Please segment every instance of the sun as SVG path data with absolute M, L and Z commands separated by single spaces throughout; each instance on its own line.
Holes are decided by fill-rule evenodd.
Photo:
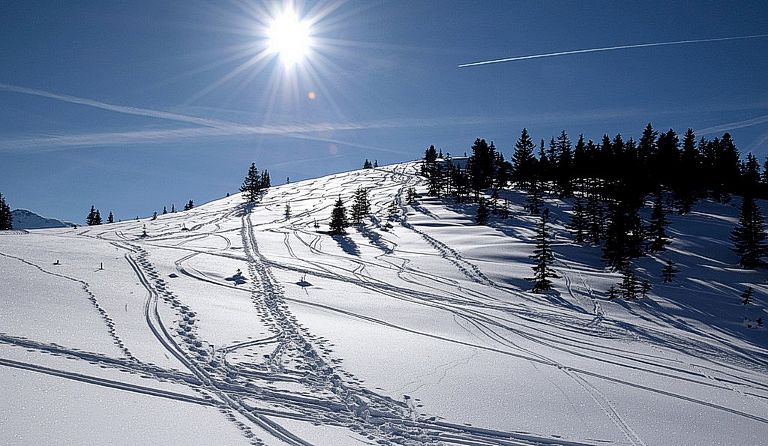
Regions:
M 287 9 L 272 20 L 267 33 L 268 39 L 268 52 L 279 55 L 284 64 L 289 67 L 301 63 L 310 51 L 312 44 L 310 25 L 308 21 L 301 20 L 295 12 L 291 9 Z

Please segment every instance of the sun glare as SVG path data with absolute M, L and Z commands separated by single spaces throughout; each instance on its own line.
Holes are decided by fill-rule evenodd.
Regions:
M 307 55 L 311 47 L 310 27 L 308 22 L 300 20 L 294 11 L 289 9 L 284 11 L 274 19 L 269 28 L 268 35 L 268 51 L 278 55 L 286 66 L 292 66 L 301 62 Z

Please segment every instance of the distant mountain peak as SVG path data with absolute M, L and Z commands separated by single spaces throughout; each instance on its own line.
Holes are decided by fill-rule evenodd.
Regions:
M 13 229 L 34 229 L 57 228 L 69 227 L 74 226 L 72 223 L 65 222 L 55 219 L 43 217 L 31 211 L 24 209 L 16 209 L 12 211 L 13 223 Z

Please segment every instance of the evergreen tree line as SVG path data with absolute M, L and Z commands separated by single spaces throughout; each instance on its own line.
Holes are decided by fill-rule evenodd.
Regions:
M 458 199 L 479 201 L 476 220 L 481 225 L 487 220 L 487 203 L 480 196 L 481 191 L 491 188 L 492 197 L 498 197 L 497 189 L 512 185 L 528 192 L 525 206 L 531 214 L 539 215 L 543 207 L 543 193 L 574 199 L 569 227 L 578 243 L 602 246 L 605 264 L 623 274 L 622 283 L 612 291 L 625 297 L 644 296 L 650 285 L 636 276 L 630 261 L 649 252 L 663 251 L 671 241 L 666 230 L 669 213 L 687 214 L 698 199 L 711 198 L 723 202 L 729 201 L 732 193 L 744 196 L 740 222 L 731 236 L 742 267 L 753 268 L 762 265 L 761 257 L 766 255 L 764 222 L 753 198 L 768 197 L 768 158 L 761 169 L 756 157 L 750 153 L 743 161 L 729 133 L 712 139 L 698 138 L 689 128 L 681 140 L 673 129 L 659 133 L 648 123 L 637 142 L 632 137 L 625 141 L 620 133 L 612 138 L 605 134 L 599 144 L 580 136 L 574 146 L 565 130 L 546 144 L 543 139 L 537 147 L 525 128 L 516 142 L 511 162 L 507 162 L 492 142 L 477 138 L 467 159 L 445 157 L 432 146 L 425 151 L 422 173 L 427 177 L 429 195 L 449 195 Z M 652 200 L 650 218 L 644 223 L 639 214 L 649 196 Z M 665 280 L 673 278 L 674 264 L 665 273 Z M 537 287 L 548 286 L 537 280 Z
M 0 230 L 11 230 L 13 227 L 13 218 L 10 207 L 1 193 L 0 194 Z

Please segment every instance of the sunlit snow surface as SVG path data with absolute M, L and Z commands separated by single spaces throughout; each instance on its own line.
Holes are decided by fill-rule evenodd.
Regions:
M 246 206 L 239 194 L 184 212 L 90 228 L 13 232 L 0 234 L 0 444 L 454 444 L 461 445 L 528 444 L 647 445 L 764 444 L 768 435 L 768 337 L 764 328 L 748 328 L 746 320 L 766 319 L 766 274 L 738 269 L 727 238 L 735 222 L 739 204 L 700 203 L 689 216 L 671 216 L 674 240 L 668 252 L 637 262 L 639 273 L 655 284 L 648 299 L 630 302 L 606 300 L 605 290 L 620 277 L 603 269 L 598 247 L 578 248 L 565 229 L 571 202 L 547 199 L 556 223 L 557 293 L 548 297 L 529 293 L 534 219 L 523 212 L 521 193 L 506 190 L 513 214 L 506 222 L 492 217 L 490 227 L 473 225 L 474 206 L 423 197 L 411 206 L 403 204 L 407 187 L 425 191 L 416 163 L 409 163 L 336 175 L 271 188 L 255 206 Z M 335 239 L 325 233 L 333 202 L 341 195 L 349 207 L 357 186 L 370 188 L 373 218 Z M 662 284 L 659 271 L 670 257 L 681 271 L 671 284 Z M 738 297 L 748 283 L 756 289 L 754 302 L 744 307 Z M 396 199 L 401 213 L 387 231 L 388 206 Z

